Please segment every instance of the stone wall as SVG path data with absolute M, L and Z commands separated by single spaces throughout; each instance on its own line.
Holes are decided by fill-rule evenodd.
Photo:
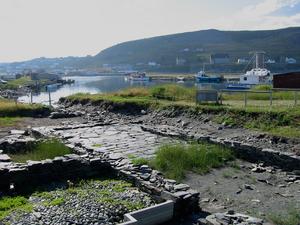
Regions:
M 153 170 L 146 165 L 140 166 L 133 165 L 130 161 L 120 154 L 114 153 L 107 154 L 91 152 L 81 149 L 81 155 L 75 154 L 69 154 L 62 157 L 57 157 L 51 160 L 50 159 L 39 161 L 28 161 L 24 164 L 11 162 L 8 160 L 0 162 L 0 191 L 8 193 L 12 191 L 19 193 L 23 193 L 29 188 L 42 184 L 57 180 L 84 178 L 107 175 L 112 176 L 116 176 L 131 182 L 141 190 L 150 194 L 159 202 L 170 200 L 174 201 L 174 216 L 179 216 L 197 209 L 198 211 L 199 193 L 193 190 L 187 184 L 179 184 L 174 180 L 165 179 L 159 171 Z M 12 141 L 11 145 L 15 145 Z
M 146 131 L 160 135 L 178 138 L 188 140 L 194 140 L 200 142 L 207 142 L 215 144 L 219 144 L 232 149 L 236 153 L 237 157 L 245 160 L 251 162 L 263 162 L 267 165 L 280 167 L 282 169 L 290 171 L 296 170 L 300 170 L 300 157 L 290 152 L 282 152 L 271 149 L 267 149 L 259 148 L 249 144 L 241 142 L 228 140 L 220 138 L 213 138 L 209 136 L 200 136 L 202 135 L 195 136 L 191 136 L 179 130 L 169 129 L 165 127 L 161 130 L 157 125 L 156 127 L 146 126 L 141 126 L 142 129 Z

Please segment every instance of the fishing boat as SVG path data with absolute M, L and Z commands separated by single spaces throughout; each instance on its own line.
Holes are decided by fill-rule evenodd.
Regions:
M 147 76 L 146 73 L 135 72 L 137 73 L 133 73 L 129 74 L 126 78 L 128 79 L 126 80 L 132 81 L 145 82 L 150 81 L 150 77 Z
M 222 77 L 220 76 L 209 76 L 205 74 L 204 70 L 199 72 L 195 75 L 196 82 L 199 83 L 221 83 L 222 81 Z
M 273 81 L 272 80 L 271 72 L 265 68 L 264 67 L 264 56 L 265 52 L 259 51 L 261 52 L 255 52 L 254 55 L 250 61 L 250 62 L 255 60 L 255 67 L 240 76 L 240 84 L 252 85 L 263 84 L 269 84 Z

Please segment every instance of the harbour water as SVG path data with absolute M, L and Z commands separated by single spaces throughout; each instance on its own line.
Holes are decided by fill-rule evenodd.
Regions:
M 93 94 L 98 93 L 107 93 L 117 91 L 126 88 L 136 86 L 151 86 L 160 84 L 175 83 L 188 87 L 207 88 L 220 89 L 225 87 L 225 84 L 198 84 L 191 80 L 182 82 L 178 82 L 169 80 L 155 80 L 147 82 L 135 82 L 125 81 L 124 76 L 74 76 L 70 77 L 66 77 L 63 79 L 73 79 L 75 82 L 72 84 L 68 84 L 61 87 L 50 89 L 51 100 L 52 103 L 58 102 L 59 98 L 67 96 L 78 93 L 89 93 Z M 42 92 L 32 94 L 32 103 L 38 103 L 49 104 L 49 92 L 45 91 L 40 91 Z M 20 97 L 18 100 L 22 102 L 29 103 L 31 102 L 31 97 L 29 93 L 28 95 Z

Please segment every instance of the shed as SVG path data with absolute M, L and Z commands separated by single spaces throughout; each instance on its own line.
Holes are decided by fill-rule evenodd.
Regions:
M 285 88 L 300 89 L 300 71 L 298 72 L 293 72 L 285 73 L 281 74 L 273 75 L 273 88 Z

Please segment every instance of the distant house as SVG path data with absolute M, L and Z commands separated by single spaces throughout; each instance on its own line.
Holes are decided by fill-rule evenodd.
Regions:
M 189 52 L 191 50 L 189 48 L 185 48 L 184 50 L 183 48 L 183 52 Z
M 300 89 L 300 72 L 289 72 L 291 73 L 287 73 L 281 74 L 273 75 L 273 88 L 285 88 Z
M 157 66 L 157 63 L 155 62 L 150 61 L 152 62 L 148 62 L 148 66 Z
M 210 63 L 213 64 L 226 64 L 230 63 L 230 59 L 228 54 L 212 54 L 210 58 Z
M 44 72 L 43 73 L 39 73 L 33 72 L 35 73 L 31 73 L 29 74 L 32 80 L 41 80 L 45 79 L 52 80 L 58 80 L 59 78 L 60 77 L 56 74 L 52 74 Z
M 250 61 L 247 59 L 241 58 L 237 60 L 237 64 L 246 64 Z
M 269 59 L 264 63 L 269 64 L 275 64 L 276 62 L 276 61 L 272 59 Z
M 285 63 L 290 64 L 296 64 L 297 62 L 297 60 L 293 58 L 290 58 L 286 57 L 285 59 Z
M 176 60 L 176 65 L 179 66 L 185 65 L 186 61 L 185 59 L 177 57 Z

